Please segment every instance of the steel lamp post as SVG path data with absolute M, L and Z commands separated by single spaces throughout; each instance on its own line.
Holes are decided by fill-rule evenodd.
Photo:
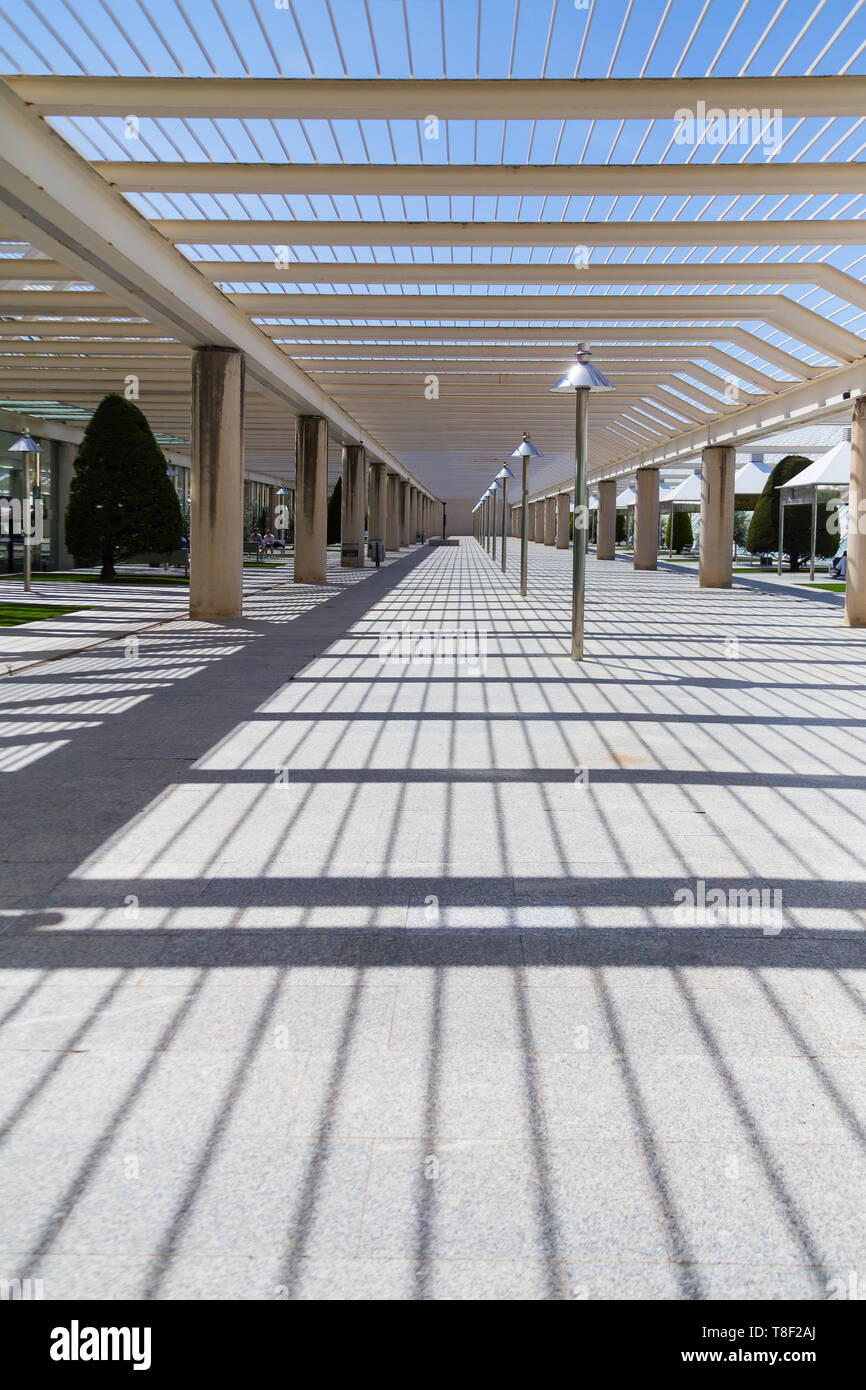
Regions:
M 614 388 L 607 378 L 590 362 L 591 355 L 585 344 L 581 343 L 578 347 L 576 362 L 551 391 L 574 391 L 576 401 L 575 461 L 573 564 L 572 599 L 572 632 L 571 655 L 574 660 L 583 660 L 586 556 L 586 475 L 588 432 L 588 404 L 590 392 L 610 391 Z
M 506 573 L 506 546 L 507 524 L 507 481 L 515 475 L 505 464 L 496 475 L 496 480 L 502 488 L 502 512 L 501 535 L 501 572 Z
M 501 489 L 500 483 L 495 479 L 490 485 L 489 491 L 491 502 L 491 558 L 494 564 L 496 560 L 497 544 L 497 532 L 496 528 L 497 512 L 497 494 Z
M 40 445 L 25 432 L 10 448 L 9 453 L 22 453 L 23 471 L 22 528 L 23 563 L 23 587 L 26 592 L 31 590 L 31 547 L 28 538 L 31 522 L 31 458 L 35 459 L 37 487 L 37 495 L 40 487 L 39 470 L 39 461 L 42 451 Z M 13 524 L 10 512 L 10 528 Z
M 523 463 L 522 474 L 521 546 L 520 589 L 521 596 L 526 596 L 527 590 L 528 526 L 529 457 L 540 457 L 544 455 L 531 443 L 528 433 L 524 433 L 521 444 L 513 452 L 511 457 L 521 458 Z

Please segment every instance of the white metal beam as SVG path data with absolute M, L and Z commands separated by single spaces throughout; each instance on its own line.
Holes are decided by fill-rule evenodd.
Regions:
M 764 196 L 862 193 L 863 181 L 859 163 L 780 163 L 576 165 L 495 165 L 471 164 L 357 165 L 347 164 L 123 160 L 94 162 L 92 167 L 111 185 L 127 192 L 385 195 L 497 195 L 502 196 L 559 195 L 677 195 L 710 194 L 731 197 L 748 192 Z
M 589 322 L 654 318 L 680 320 L 700 318 L 731 319 L 756 319 L 783 329 L 792 336 L 842 361 L 854 360 L 863 354 L 863 340 L 781 294 L 669 295 L 481 295 L 310 295 L 237 294 L 230 298 L 247 313 L 262 318 L 402 318 L 435 320 L 477 318 L 547 319 L 575 322 L 583 331 Z M 600 328 L 592 334 L 600 337 L 604 329 Z
M 175 244 L 352 247 L 413 246 L 574 248 L 580 246 L 714 247 L 779 245 L 808 247 L 841 244 L 866 245 L 866 220 L 715 221 L 473 222 L 272 221 L 189 219 L 155 219 L 153 225 Z
M 622 475 L 637 468 L 671 463 L 713 445 L 736 445 L 754 441 L 769 434 L 814 423 L 827 414 L 845 408 L 845 401 L 866 393 L 866 358 L 827 373 L 818 379 L 792 387 L 776 396 L 746 406 L 722 420 L 713 420 L 695 430 L 675 437 L 656 449 L 623 457 L 615 466 L 593 475 L 594 480 Z
M 267 262 L 194 262 L 203 274 L 220 285 L 253 283 L 335 285 L 458 285 L 487 286 L 512 285 L 564 286 L 661 285 L 810 285 L 819 287 L 856 307 L 866 310 L 866 285 L 835 267 L 818 262 L 794 262 L 747 265 L 737 262 L 703 264 L 693 262 L 589 264 L 576 269 L 572 264 L 408 264 L 295 262 L 285 267 Z M 29 278 L 47 280 L 53 277 L 42 275 Z M 68 271 L 56 278 L 69 279 Z
M 90 167 L 2 81 L 0 85 L 0 202 L 4 225 L 120 301 L 125 309 L 144 316 L 190 346 L 207 344 L 237 347 L 245 353 L 249 380 L 285 401 L 293 413 L 323 415 L 340 440 L 364 444 L 372 458 L 379 458 L 404 477 L 410 472 L 310 379 L 234 305 L 191 266 L 148 222 L 101 180 Z M 24 313 L 40 312 L 31 305 Z
M 713 77 L 642 79 L 442 79 L 434 80 L 225 78 L 221 77 L 106 77 L 88 76 L 16 76 L 8 79 L 21 99 L 49 115 L 104 116 L 239 118 L 404 119 L 423 121 L 431 111 L 440 119 L 615 120 L 638 118 L 674 120 L 679 109 L 704 107 L 778 109 L 786 116 L 861 116 L 866 108 L 866 79 L 858 75 L 731 78 Z

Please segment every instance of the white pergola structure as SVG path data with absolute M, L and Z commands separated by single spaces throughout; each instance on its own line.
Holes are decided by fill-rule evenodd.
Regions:
M 282 476 L 296 468 L 300 578 L 321 578 L 327 449 L 342 449 L 345 477 L 371 459 L 370 530 L 395 545 L 437 528 L 444 501 L 454 530 L 471 530 L 471 505 L 526 428 L 545 456 L 534 477 L 534 504 L 568 490 L 573 479 L 573 403 L 548 392 L 583 340 L 617 390 L 592 402 L 589 477 L 599 497 L 599 557 L 612 556 L 616 481 L 634 476 L 642 535 L 657 537 L 658 469 L 702 455 L 701 584 L 731 584 L 735 450 L 789 426 L 853 420 L 851 516 L 865 499 L 866 111 L 861 0 L 814 7 L 804 19 L 782 0 L 758 20 L 747 2 L 720 17 L 710 0 L 580 7 L 558 0 L 514 0 L 511 39 L 501 33 L 506 0 L 443 0 L 423 16 L 399 0 L 385 12 L 364 0 L 349 19 L 328 5 L 314 21 L 293 4 L 182 7 L 140 8 L 133 27 L 120 4 L 103 3 L 107 26 L 97 34 L 59 0 L 3 36 L 5 81 L 0 90 L 0 230 L 7 252 L 0 279 L 0 398 L 33 396 L 88 405 L 135 373 L 153 426 L 192 440 L 195 551 L 231 534 L 241 456 Z M 239 576 L 222 580 L 202 562 L 192 608 L 203 616 L 239 610 Z M 866 625 L 866 557 L 855 525 L 849 543 L 847 621 Z

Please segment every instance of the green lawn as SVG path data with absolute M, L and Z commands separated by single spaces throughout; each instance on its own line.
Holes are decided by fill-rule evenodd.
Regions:
M 174 575 L 163 573 L 131 574 L 120 571 L 113 581 L 103 581 L 99 574 L 91 572 L 33 572 L 32 581 L 41 584 L 46 582 L 59 583 L 109 583 L 113 585 L 136 585 L 163 584 L 188 586 L 188 579 L 181 575 Z M 0 578 L 8 580 L 21 580 L 22 574 L 4 574 Z
M 759 567 L 755 566 L 735 567 L 732 573 L 746 575 L 753 574 L 757 575 L 764 574 L 778 574 L 777 566 L 774 565 L 770 567 Z M 792 573 L 785 565 L 782 571 L 782 575 L 787 575 Z M 819 587 L 818 584 L 807 583 L 805 587 Z M 799 571 L 794 571 L 793 573 L 804 573 L 802 569 Z M 808 572 L 808 568 L 804 571 Z
M 801 583 L 796 586 L 810 589 L 819 589 L 834 592 L 844 593 L 846 587 L 844 582 L 827 582 Z
M 51 618 L 74 612 L 90 610 L 79 606 L 0 603 L 0 626 L 12 626 Z

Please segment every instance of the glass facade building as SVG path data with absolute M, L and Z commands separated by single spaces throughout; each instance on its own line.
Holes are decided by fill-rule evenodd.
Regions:
M 2 526 L 0 530 L 0 573 L 20 573 L 23 569 L 23 539 L 19 528 L 23 510 L 24 488 L 24 459 L 22 454 L 9 452 L 12 446 L 20 437 L 20 432 L 0 429 L 0 506 L 2 510 Z M 59 548 L 57 481 L 57 441 L 33 436 L 41 448 L 37 468 L 31 456 L 31 496 L 42 503 L 42 544 L 33 547 L 31 559 L 33 571 L 58 568 Z M 15 510 L 3 503 L 19 504 Z

